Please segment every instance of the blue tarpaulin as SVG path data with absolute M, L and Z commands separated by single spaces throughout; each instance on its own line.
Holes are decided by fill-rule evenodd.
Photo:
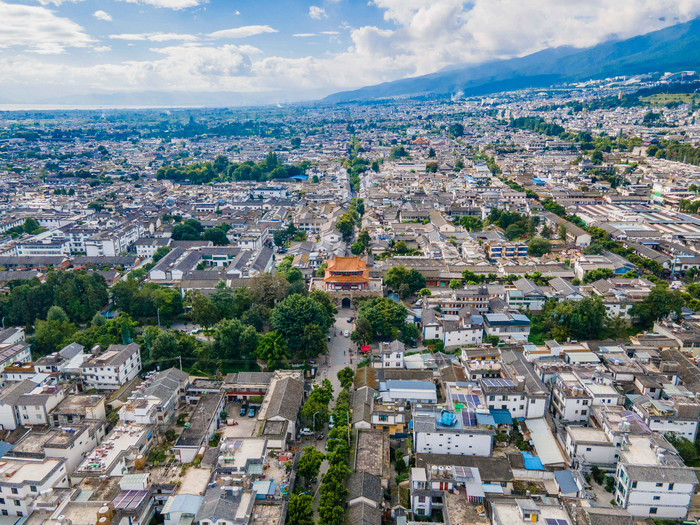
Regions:
M 496 424 L 501 425 L 512 425 L 513 422 L 511 414 L 508 409 L 492 409 L 490 412 Z
M 538 470 L 542 471 L 545 470 L 543 465 L 539 457 L 533 456 L 531 453 L 523 451 L 521 453 L 523 457 L 525 469 L 528 470 Z

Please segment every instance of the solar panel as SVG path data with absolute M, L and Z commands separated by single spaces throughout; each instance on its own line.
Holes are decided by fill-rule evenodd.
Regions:
M 235 449 L 240 449 L 242 446 L 243 442 L 239 440 L 235 441 L 234 440 L 233 447 Z
M 464 426 L 476 426 L 477 420 L 476 413 L 470 410 L 463 410 L 461 413 Z

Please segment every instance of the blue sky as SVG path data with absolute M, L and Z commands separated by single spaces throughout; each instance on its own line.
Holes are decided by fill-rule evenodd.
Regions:
M 700 16 L 700 0 L 588 0 L 581 2 L 566 0 L 245 0 L 0 0 L 0 100 L 39 101 L 53 97 L 74 94 L 154 91 L 177 92 L 238 92 L 246 102 L 270 103 L 313 98 L 341 90 L 432 72 L 452 65 L 523 55 L 558 45 L 589 46 L 611 38 L 626 38 Z

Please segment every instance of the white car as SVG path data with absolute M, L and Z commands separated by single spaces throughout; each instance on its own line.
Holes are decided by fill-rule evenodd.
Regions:
M 343 333 L 344 337 L 349 337 L 349 331 L 347 330 L 346 329 Z
M 314 435 L 314 432 L 309 428 L 303 428 L 305 429 L 301 430 L 300 434 L 303 435 L 307 436 L 308 435 Z

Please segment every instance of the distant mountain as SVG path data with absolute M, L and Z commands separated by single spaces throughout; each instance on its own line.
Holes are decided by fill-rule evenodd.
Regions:
M 461 92 L 466 96 L 472 96 L 533 87 L 545 87 L 564 82 L 657 72 L 673 72 L 687 70 L 700 70 L 700 18 L 626 40 L 608 42 L 584 49 L 568 47 L 548 49 L 523 57 L 489 62 L 474 66 L 460 67 L 423 76 L 404 79 L 331 95 L 323 100 L 330 102 L 339 102 L 405 96 L 439 96 Z

